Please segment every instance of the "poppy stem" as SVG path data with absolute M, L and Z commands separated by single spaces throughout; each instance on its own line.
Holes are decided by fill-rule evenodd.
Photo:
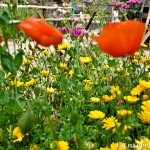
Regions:
M 91 17 L 85 29 L 86 30 L 88 30 L 96 14 L 96 12 L 94 12 Z

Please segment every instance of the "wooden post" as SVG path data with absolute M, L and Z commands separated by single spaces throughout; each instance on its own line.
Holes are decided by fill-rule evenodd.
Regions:
M 148 39 L 149 36 L 150 38 L 150 29 L 148 32 L 147 29 L 150 22 L 150 6 L 149 9 L 148 15 L 146 21 L 145 25 L 146 23 L 146 31 L 145 32 L 147 31 L 147 34 L 146 32 L 142 40 L 142 44 L 143 43 Z

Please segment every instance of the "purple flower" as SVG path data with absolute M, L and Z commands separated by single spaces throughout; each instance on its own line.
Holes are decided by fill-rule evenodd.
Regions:
M 68 26 L 62 26 L 64 27 L 57 28 L 60 32 L 64 32 L 68 31 Z
M 75 28 L 71 30 L 70 29 L 69 33 L 77 37 L 78 36 L 82 33 L 82 29 L 80 28 Z
M 129 4 L 125 3 L 126 4 L 122 4 L 121 8 L 122 6 L 122 9 L 127 9 L 131 6 Z
M 123 3 L 121 2 L 112 2 L 112 5 L 116 8 L 117 8 L 121 7 Z

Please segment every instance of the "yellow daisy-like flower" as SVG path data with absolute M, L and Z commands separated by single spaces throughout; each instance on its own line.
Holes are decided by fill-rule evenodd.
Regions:
M 31 63 L 31 61 L 26 59 L 24 59 L 23 62 L 24 65 L 30 65 Z
M 11 81 L 11 84 L 17 86 L 15 87 L 19 87 L 25 84 L 23 83 L 25 82 L 22 82 L 18 80 L 13 80 L 15 81 Z
M 123 132 L 124 135 L 125 133 L 128 129 L 132 129 L 132 127 L 128 125 L 124 125 Z
M 86 79 L 82 81 L 86 82 L 85 83 L 89 84 L 93 83 L 90 81 L 92 80 Z
M 52 88 L 47 88 L 47 92 L 50 94 L 54 93 L 55 91 L 55 89 L 51 87 Z
M 45 56 L 49 54 L 49 50 L 47 49 L 44 50 L 40 53 L 44 55 L 45 55 Z
M 24 84 L 26 85 L 24 86 L 28 87 L 34 85 L 37 81 L 38 80 L 32 79 Z
M 65 63 L 60 63 L 59 65 L 60 67 L 65 69 L 66 67 L 67 69 L 67 64 Z
M 91 97 L 90 100 L 94 103 L 99 103 L 100 101 L 101 100 L 97 97 Z
M 68 43 L 64 43 L 60 45 L 58 45 L 58 51 L 64 50 L 69 48 L 70 46 L 70 44 Z
M 146 124 L 150 124 L 150 111 L 143 111 L 140 113 L 138 113 L 138 116 L 142 121 L 143 122 Z
M 135 52 L 134 55 L 134 56 L 138 56 L 139 54 L 139 52 Z
M 13 138 L 14 138 L 16 139 L 12 141 L 15 142 L 21 142 L 25 135 L 23 134 L 19 126 L 18 126 L 15 128 L 14 129 L 12 132 L 12 128 L 10 125 L 10 129 L 7 129 L 10 134 L 12 133 Z M 27 133 L 26 135 L 28 135 Z
M 120 126 L 122 124 L 117 121 L 119 120 L 112 116 L 110 117 L 109 117 L 105 119 L 102 121 L 104 124 L 102 128 L 105 128 L 106 130 L 115 129 L 117 125 L 119 128 Z
M 30 150 L 40 150 L 40 146 L 38 144 L 34 144 L 30 146 Z
M 144 136 L 140 137 L 140 140 L 136 140 L 135 138 L 135 142 L 137 146 L 134 147 L 135 150 L 150 150 L 150 139 L 147 138 L 149 137 L 145 137 Z
M 146 89 L 150 89 L 150 82 L 148 82 L 144 80 L 140 80 L 139 82 L 139 86 L 140 85 Z
M 149 95 L 143 95 L 143 100 L 145 101 L 149 99 Z
M 131 104 L 135 103 L 139 100 L 141 100 L 135 96 L 124 96 L 124 98 L 127 102 Z
M 146 65 L 146 68 L 149 69 L 150 69 L 150 65 Z
M 95 111 L 90 111 L 89 115 L 88 116 L 92 119 L 101 119 L 105 117 L 105 113 L 102 112 L 97 110 L 93 110 Z
M 146 101 L 143 101 L 142 104 L 141 109 L 144 111 L 150 111 L 150 100 Z
M 132 63 L 138 63 L 138 59 L 134 59 L 133 58 Z
M 140 95 L 145 89 L 146 88 L 140 85 L 137 85 L 136 87 L 131 90 L 131 95 Z
M 54 141 L 54 142 L 50 144 L 50 148 L 53 150 L 55 149 L 58 150 L 69 150 L 69 146 L 68 142 L 64 141 Z
M 72 76 L 73 74 L 73 70 L 70 70 L 68 73 L 69 76 Z
M 123 67 L 120 67 L 115 69 L 117 72 L 120 72 L 124 70 L 124 68 Z
M 117 113 L 118 115 L 125 116 L 132 114 L 132 111 L 130 110 L 121 109 L 123 110 L 118 110 Z
M 110 68 L 108 64 L 107 64 L 103 66 L 102 67 L 102 68 L 107 70 L 108 69 Z
M 91 84 L 87 84 L 87 82 L 84 87 L 84 91 L 90 91 L 91 89 Z
M 139 60 L 143 63 L 147 62 L 149 59 L 145 56 L 140 58 L 142 60 Z
M 111 101 L 116 97 L 113 96 L 103 95 L 102 98 L 104 101 L 105 103 L 106 101 L 106 103 Z
M 42 76 L 47 77 L 49 75 L 49 71 L 45 70 L 44 70 L 42 71 L 41 72 Z
M 121 93 L 120 89 L 119 91 L 119 86 L 114 87 L 116 86 L 112 86 L 110 90 L 110 91 L 112 95 L 116 96 L 116 92 L 119 96 Z
M 34 57 L 31 53 L 28 57 L 29 61 L 30 60 L 34 59 Z
M 146 48 L 148 47 L 149 46 L 143 43 L 140 45 L 145 48 Z
M 92 61 L 91 57 L 80 57 L 80 62 L 84 64 L 88 64 L 89 63 Z

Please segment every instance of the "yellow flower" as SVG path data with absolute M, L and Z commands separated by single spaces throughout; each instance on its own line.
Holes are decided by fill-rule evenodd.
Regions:
M 123 109 L 122 110 L 118 110 L 117 113 L 118 115 L 125 116 L 132 114 L 132 111 Z
M 60 67 L 65 69 L 66 67 L 67 69 L 67 64 L 65 63 L 60 63 L 59 65 Z
M 31 80 L 25 83 L 25 87 L 26 85 L 27 87 L 31 86 L 35 84 L 37 80 L 33 79 L 31 79 Z
M 68 142 L 64 141 L 54 141 L 54 142 L 50 144 L 50 148 L 53 150 L 55 149 L 58 150 L 69 150 L 69 146 Z
M 91 84 L 92 83 L 91 80 L 86 79 L 82 81 L 86 82 L 84 83 Z
M 135 96 L 124 96 L 124 98 L 127 102 L 131 104 L 135 103 L 140 99 Z
M 124 125 L 123 132 L 124 135 L 125 133 L 128 129 L 132 129 L 132 127 L 127 125 Z
M 144 111 L 150 111 L 150 100 L 146 101 L 143 101 L 142 104 L 141 109 Z
M 143 86 L 139 85 L 136 86 L 136 87 L 131 90 L 131 95 L 140 95 L 145 89 Z
M 40 150 L 40 146 L 37 144 L 33 144 L 32 146 L 31 144 L 30 150 Z
M 134 56 L 138 56 L 139 54 L 139 52 L 135 52 L 134 55 Z
M 115 129 L 116 126 L 120 127 L 121 123 L 118 123 L 118 119 L 114 118 L 116 117 L 110 116 L 112 117 L 109 117 L 105 119 L 102 121 L 104 124 L 102 128 L 105 128 L 106 130 Z
M 91 97 L 90 100 L 95 103 L 101 102 L 99 101 L 101 100 L 97 97 Z
M 108 68 L 109 70 L 109 65 L 107 64 L 103 66 L 102 67 L 102 68 L 107 70 Z
M 54 93 L 55 91 L 55 89 L 51 87 L 52 88 L 47 88 L 47 92 L 50 94 Z
M 133 59 L 132 62 L 133 63 L 138 63 L 138 60 L 137 59 Z
M 58 45 L 58 51 L 64 50 L 69 48 L 70 46 L 70 44 L 68 43 L 64 43 L 60 45 Z
M 121 93 L 120 89 L 119 91 L 119 86 L 114 87 L 116 86 L 112 86 L 110 91 L 112 95 L 116 96 L 116 92 L 119 96 Z
M 70 70 L 68 73 L 69 76 L 72 76 L 73 74 L 73 70 Z
M 150 114 L 150 111 L 143 111 L 140 113 L 138 113 L 138 116 L 142 121 L 143 122 L 146 124 L 150 124 L 150 116 L 149 118 Z
M 46 55 L 50 54 L 49 53 L 49 50 L 45 49 L 45 50 L 41 52 L 41 54 Z
M 120 72 L 125 69 L 122 67 L 118 67 L 120 68 L 116 68 L 117 73 L 118 72 Z
M 145 101 L 149 99 L 149 95 L 143 95 L 143 100 Z
M 109 102 L 113 100 L 115 98 L 113 96 L 103 95 L 102 98 L 104 101 L 105 102 Z
M 149 69 L 150 69 L 150 65 L 146 65 L 146 68 Z
M 25 84 L 24 83 L 24 82 L 13 80 L 15 81 L 11 81 L 11 84 L 16 86 L 19 87 Z
M 97 110 L 93 110 L 95 111 L 90 111 L 89 115 L 88 116 L 92 119 L 101 119 L 105 117 L 105 113 L 102 112 Z
M 150 80 L 150 74 L 149 74 L 147 76 Z
M 136 145 L 134 149 L 137 150 L 150 150 L 150 139 L 147 138 L 149 137 L 143 137 L 145 136 L 141 137 L 140 136 L 140 141 L 139 141 L 135 139 L 135 142 L 137 146 Z
M 87 82 L 84 87 L 84 91 L 90 91 L 91 89 L 91 84 L 87 84 Z
M 28 57 L 28 59 L 32 60 L 33 58 L 34 60 L 34 57 L 31 53 Z
M 141 46 L 145 48 L 149 47 L 145 44 L 143 43 L 142 43 Z
M 42 76 L 47 77 L 49 75 L 49 71 L 45 70 L 44 70 L 42 71 L 41 72 Z
M 15 128 L 14 127 L 13 133 L 12 130 L 11 126 L 9 130 L 8 128 L 8 132 L 11 134 L 12 133 L 12 136 L 17 139 L 13 140 L 13 142 L 18 142 L 16 141 L 21 142 L 25 135 L 22 133 L 20 127 L 19 126 Z
M 80 62 L 84 64 L 86 64 L 92 61 L 91 57 L 80 57 Z
M 148 61 L 149 59 L 145 56 L 143 57 L 141 57 L 141 62 L 144 63 Z
M 31 63 L 31 61 L 26 59 L 24 59 L 23 62 L 24 65 L 30 65 Z
M 144 80 L 140 80 L 139 82 L 139 86 L 140 85 L 146 89 L 150 89 L 150 82 L 148 82 Z

